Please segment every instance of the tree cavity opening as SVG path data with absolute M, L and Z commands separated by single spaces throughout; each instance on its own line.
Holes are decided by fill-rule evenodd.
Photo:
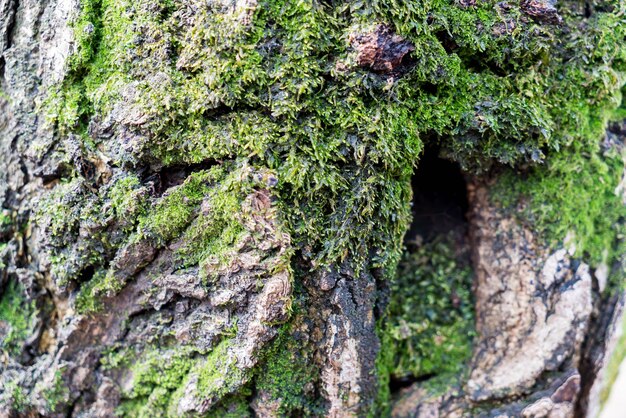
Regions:
M 442 234 L 455 232 L 462 236 L 466 235 L 467 229 L 467 212 L 469 207 L 467 193 L 467 186 L 464 175 L 458 163 L 440 158 L 436 149 L 427 149 L 420 160 L 418 167 L 412 178 L 412 188 L 413 192 L 412 211 L 413 219 L 410 228 L 405 237 L 405 243 L 410 244 L 417 240 L 427 242 Z

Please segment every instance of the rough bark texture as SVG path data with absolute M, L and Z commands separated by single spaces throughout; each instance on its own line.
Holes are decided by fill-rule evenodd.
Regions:
M 623 309 L 626 197 L 624 108 L 621 97 L 626 69 L 624 2 L 482 1 L 367 2 L 297 1 L 0 0 L 0 416 L 50 417 L 241 416 L 554 417 L 595 416 L 600 409 Z

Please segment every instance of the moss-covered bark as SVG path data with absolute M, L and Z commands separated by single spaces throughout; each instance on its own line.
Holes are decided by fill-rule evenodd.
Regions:
M 0 141 L 6 160 L 0 163 L 0 284 L 0 333 L 5 361 L 0 365 L 1 413 L 53 416 L 359 416 L 440 414 L 538 416 L 541 407 L 566 415 L 583 414 L 607 351 L 604 341 L 621 304 L 624 244 L 624 140 L 622 95 L 626 65 L 624 2 L 430 0 L 426 1 L 96 0 L 6 1 L 0 4 Z M 470 211 L 467 225 L 426 235 L 404 242 L 414 214 L 412 180 L 425 149 L 458 164 L 468 183 Z M 526 370 L 503 379 L 497 372 L 515 363 Z M 528 367 L 519 364 L 524 349 L 529 351 Z M 515 318 L 497 323 L 494 312 Z

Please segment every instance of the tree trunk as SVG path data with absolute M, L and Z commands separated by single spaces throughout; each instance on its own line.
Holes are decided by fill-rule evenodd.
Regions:
M 623 2 L 450 0 L 421 2 L 277 0 L 0 0 L 0 416 L 17 417 L 205 416 L 596 417 L 607 394 L 626 341 L 619 338 L 624 301 L 626 190 L 626 127 L 621 95 L 626 73 L 626 10 Z

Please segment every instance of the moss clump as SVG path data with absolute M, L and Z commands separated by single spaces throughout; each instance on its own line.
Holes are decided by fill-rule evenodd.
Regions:
M 116 288 L 113 283 L 107 281 L 106 272 L 102 270 L 98 270 L 90 280 L 81 287 L 76 297 L 75 303 L 76 311 L 82 314 L 94 313 L 100 310 L 103 306 L 102 302 L 103 292 L 109 290 Z
M 45 402 L 46 410 L 51 413 L 56 412 L 58 406 L 65 405 L 69 398 L 69 391 L 68 387 L 63 380 L 62 372 L 58 369 L 54 375 L 53 380 L 47 385 L 45 387 L 43 382 L 39 382 L 36 386 L 36 390 L 39 389 L 42 398 Z
M 233 245 L 244 229 L 242 222 L 242 203 L 248 195 L 257 189 L 267 187 L 263 180 L 263 170 L 257 172 L 244 161 L 234 164 L 227 164 L 192 173 L 181 186 L 174 188 L 155 205 L 139 222 L 137 239 L 150 239 L 161 245 L 175 238 L 182 238 L 183 245 L 178 251 L 179 260 L 185 265 L 195 265 L 210 257 L 218 258 Z
M 39 202 L 37 220 L 44 233 L 49 248 L 51 265 L 51 274 L 57 285 L 61 287 L 65 286 L 73 280 L 78 280 L 82 272 L 102 264 L 107 255 L 115 245 L 113 240 L 113 247 L 106 235 L 107 215 L 103 210 L 101 198 L 98 194 L 93 192 L 86 180 L 80 177 L 76 177 L 59 185 Z
M 224 340 L 207 356 L 197 371 L 198 375 L 197 392 L 200 397 L 206 399 L 219 399 L 223 396 L 230 393 L 239 386 L 244 378 L 244 371 L 237 367 L 237 361 L 233 354 L 228 352 L 229 347 L 233 344 L 231 340 Z
M 2 388 L 4 397 L 1 402 L 5 402 L 10 405 L 15 411 L 20 412 L 24 412 L 26 408 L 30 406 L 30 401 L 27 395 L 17 381 L 10 381 Z
M 0 326 L 2 330 L 0 348 L 11 355 L 16 356 L 20 354 L 22 350 L 22 344 L 33 331 L 34 325 L 34 320 L 37 313 L 34 301 L 28 302 L 24 295 L 21 286 L 14 282 L 10 282 L 3 290 L 0 300 Z
M 626 154 L 620 145 L 604 145 L 604 150 L 599 141 L 588 145 L 578 144 L 573 145 L 568 152 L 554 156 L 544 166 L 531 169 L 521 180 L 519 175 L 513 171 L 507 171 L 494 190 L 494 199 L 506 207 L 516 210 L 517 218 L 530 225 L 552 246 L 560 245 L 567 236 L 573 234 L 573 239 L 567 245 L 575 244 L 577 255 L 594 266 L 604 263 L 611 267 L 624 251 L 623 236 L 624 232 L 623 219 L 626 215 L 622 194 L 619 187 L 624 171 L 624 160 Z
M 136 220 L 140 217 L 146 215 L 148 208 L 148 191 L 146 187 L 142 185 L 140 179 L 134 175 L 131 175 L 121 178 L 113 183 L 107 194 L 109 201 L 109 205 L 104 207 L 121 225 L 122 230 L 127 233 L 133 230 L 136 225 Z
M 281 329 L 279 337 L 274 341 L 272 345 L 266 352 L 264 361 L 257 371 L 256 388 L 266 402 L 277 404 L 276 415 L 281 416 L 310 416 L 323 415 L 323 410 L 314 397 L 314 383 L 318 378 L 319 372 L 306 356 L 304 350 L 293 337 L 291 327 L 286 326 Z
M 250 409 L 248 400 L 247 399 L 252 393 L 243 389 L 238 396 L 232 397 L 227 397 L 222 401 L 220 406 L 213 408 L 210 412 L 206 414 L 206 418 L 249 418 L 255 416 Z
M 118 410 L 123 416 L 136 417 L 164 416 L 174 391 L 179 388 L 187 375 L 196 364 L 198 360 L 193 357 L 193 351 L 182 348 L 160 350 L 156 349 L 141 355 L 130 369 L 133 377 L 132 389 L 124 395 L 125 399 Z
M 269 170 L 255 169 L 244 160 L 191 173 L 183 183 L 168 190 L 163 197 L 149 199 L 144 185 L 140 187 L 136 177 L 124 177 L 114 182 L 98 196 L 89 196 L 107 209 L 106 213 L 109 218 L 105 224 L 112 224 L 121 229 L 116 241 L 111 242 L 104 233 L 96 234 L 88 241 L 86 247 L 104 248 L 104 254 L 110 254 L 123 245 L 132 245 L 144 240 L 158 249 L 175 239 L 181 240 L 181 244 L 176 252 L 176 261 L 179 267 L 199 265 L 206 279 L 220 266 L 236 255 L 236 243 L 246 234 L 255 233 L 244 226 L 246 218 L 253 215 L 244 210 L 242 204 L 255 191 L 268 188 L 268 178 L 274 178 Z M 110 256 L 97 259 L 91 264 L 98 268 L 88 282 L 83 285 L 77 299 L 77 306 L 80 312 L 97 310 L 100 298 L 116 294 L 125 284 L 126 278 L 119 278 L 114 267 L 110 265 Z M 289 258 L 291 254 L 284 254 L 283 265 Z M 64 205 L 62 210 L 72 210 Z M 68 228 L 66 224 L 61 223 L 62 227 Z M 85 253 L 84 248 L 78 255 Z
M 379 409 L 384 410 L 388 407 L 389 387 L 389 378 L 400 379 L 439 376 L 447 376 L 460 372 L 471 355 L 472 341 L 474 333 L 474 319 L 471 293 L 472 273 L 466 257 L 457 253 L 453 235 L 439 236 L 432 241 L 406 252 L 400 262 L 397 275 L 391 284 L 391 295 L 385 320 L 379 330 L 382 345 L 377 364 L 380 383 Z
M 118 159 L 126 161 L 156 161 L 167 164 L 245 157 L 278 173 L 278 190 L 289 229 L 296 242 L 311 249 L 311 257 L 326 265 L 350 256 L 358 266 L 369 260 L 391 273 L 400 253 L 402 235 L 408 224 L 409 179 L 425 140 L 439 142 L 447 154 L 467 168 L 482 170 L 494 163 L 538 162 L 577 143 L 589 143 L 597 121 L 617 103 L 624 63 L 622 14 L 616 1 L 597 8 L 589 18 L 578 2 L 565 2 L 559 9 L 564 23 L 555 26 L 530 17 L 520 5 L 487 0 L 469 8 L 442 0 L 430 0 L 413 6 L 382 0 L 367 4 L 318 5 L 310 2 L 270 1 L 249 9 L 203 4 L 187 18 L 181 7 L 168 1 L 131 3 L 125 0 L 89 0 L 76 22 L 80 49 L 57 103 L 74 103 L 73 91 L 83 92 L 79 114 L 106 116 L 116 104 L 140 115 L 139 127 L 132 129 L 149 139 Z M 400 77 L 382 76 L 356 66 L 351 35 L 374 29 L 379 22 L 393 24 L 396 31 L 414 44 L 411 69 Z M 94 24 L 94 35 L 83 36 L 87 22 Z M 60 117 L 54 118 L 62 128 L 75 129 Z M 126 88 L 132 79 L 132 94 Z
M 427 375 L 458 371 L 471 353 L 471 341 L 474 327 L 472 299 L 471 295 L 472 273 L 467 261 L 459 258 L 455 253 L 454 243 L 451 237 L 441 237 L 419 247 L 415 251 L 406 253 L 400 263 L 397 277 L 392 281 L 391 297 L 387 312 L 389 319 L 386 330 L 389 334 L 396 353 L 391 374 L 399 378 L 409 375 L 418 378 Z
M 236 413 L 241 410 L 241 397 L 247 389 L 240 384 L 246 379 L 245 372 L 236 367 L 236 361 L 228 350 L 232 343 L 230 339 L 225 339 L 207 353 L 201 353 L 191 347 L 175 347 L 150 350 L 138 356 L 130 368 L 132 375 L 132 388 L 124 394 L 119 410 L 122 415 L 132 417 L 142 417 L 157 416 L 177 417 L 181 415 L 178 409 L 179 402 L 190 382 L 194 381 L 195 399 L 207 399 L 213 402 L 220 401 L 212 413 L 223 412 L 227 415 Z M 120 364 L 120 359 L 115 356 L 114 364 Z

